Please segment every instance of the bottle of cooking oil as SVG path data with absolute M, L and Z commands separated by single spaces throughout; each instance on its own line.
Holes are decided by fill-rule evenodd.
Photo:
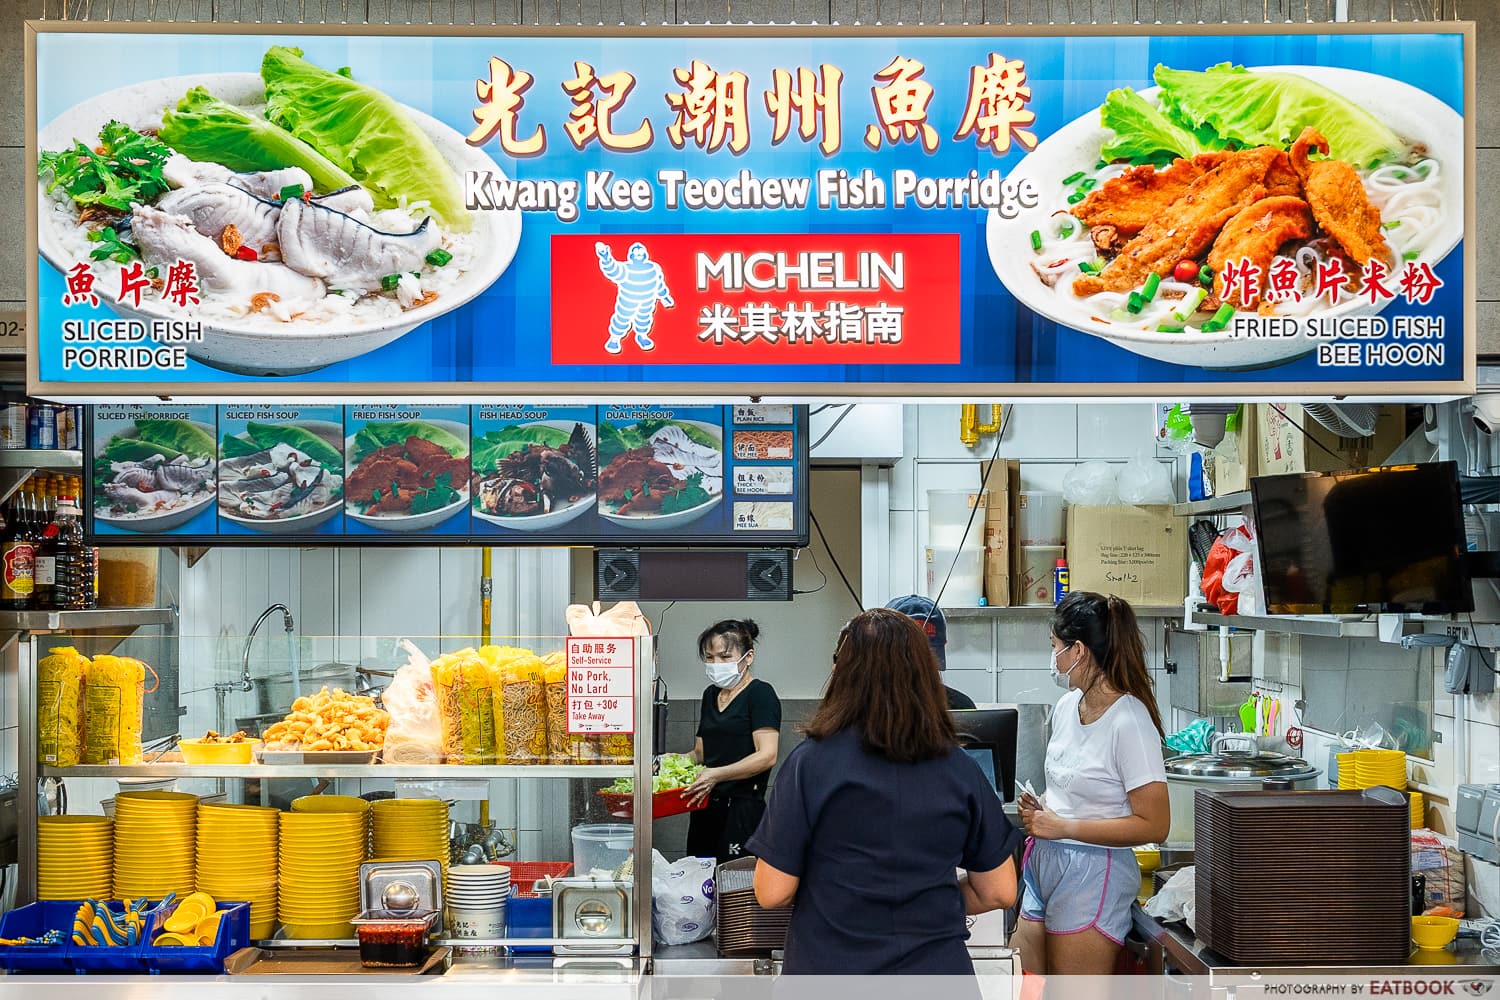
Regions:
M 65 495 L 59 497 L 55 523 L 58 531 L 55 544 L 56 574 L 54 606 L 64 610 L 83 610 L 94 606 L 95 602 L 93 554 L 85 539 L 80 512 L 74 497 Z

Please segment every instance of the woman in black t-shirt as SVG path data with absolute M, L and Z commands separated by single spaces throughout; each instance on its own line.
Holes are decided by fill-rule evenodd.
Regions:
M 704 692 L 695 745 L 689 756 L 706 767 L 683 795 L 690 806 L 706 800 L 706 807 L 691 814 L 686 848 L 689 854 L 725 861 L 745 855 L 745 844 L 759 823 L 765 807 L 765 794 L 769 773 L 777 759 L 781 718 L 780 702 L 772 685 L 751 677 L 758 626 L 750 620 L 724 620 L 709 627 L 698 638 L 699 651 L 710 685 Z
M 841 634 L 827 691 L 806 732 L 808 738 L 787 755 L 766 815 L 748 848 L 758 859 L 754 879 L 755 897 L 763 907 L 794 905 L 785 951 L 784 973 L 974 975 L 966 945 L 966 916 L 1011 906 L 1019 893 L 1015 854 L 1023 836 L 1005 819 L 1002 802 L 978 765 L 959 748 L 936 662 L 922 629 L 908 615 L 878 608 L 855 617 Z M 944 998 L 958 994 L 945 986 Z

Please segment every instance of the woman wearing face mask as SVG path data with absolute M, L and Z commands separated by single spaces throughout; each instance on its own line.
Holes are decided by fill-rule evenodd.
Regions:
M 1019 803 L 1021 818 L 1030 837 L 1023 866 L 1022 918 L 1013 937 L 1026 970 L 1037 973 L 1110 974 L 1114 968 L 1141 880 L 1132 847 L 1162 840 L 1170 830 L 1169 801 L 1160 743 L 1163 733 L 1145 660 L 1143 639 L 1131 606 L 1119 597 L 1074 591 L 1057 606 L 1051 621 L 1052 671 L 1054 682 L 1067 690 L 1053 712 L 1045 766 L 1046 790 L 1043 802 L 1024 792 Z
M 690 856 L 715 857 L 721 862 L 744 856 L 744 846 L 759 823 L 765 808 L 766 783 L 778 754 L 781 707 L 773 686 L 752 676 L 758 626 L 751 620 L 723 620 L 709 627 L 698 637 L 698 648 L 709 685 L 704 692 L 696 741 L 690 756 L 706 767 L 683 795 L 690 806 L 706 800 L 706 807 L 691 814 L 686 847 Z

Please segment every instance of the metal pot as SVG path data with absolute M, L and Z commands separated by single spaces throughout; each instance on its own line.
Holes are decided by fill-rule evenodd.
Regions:
M 353 694 L 356 688 L 357 666 L 335 662 L 329 662 L 300 671 L 301 693 L 305 695 L 316 694 L 321 687 L 340 688 Z M 288 712 L 294 699 L 292 682 L 289 673 L 251 679 L 256 697 L 257 715 Z
M 1179 755 L 1166 761 L 1172 827 L 1163 846 L 1192 849 L 1195 839 L 1194 795 L 1199 788 L 1221 791 L 1262 790 L 1266 781 L 1290 782 L 1293 789 L 1313 788 L 1320 770 L 1304 760 L 1277 753 L 1260 751 L 1254 734 L 1242 733 L 1218 734 L 1212 741 L 1210 754 Z

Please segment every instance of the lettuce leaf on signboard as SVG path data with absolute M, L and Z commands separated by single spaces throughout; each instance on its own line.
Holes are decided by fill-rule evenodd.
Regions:
M 1101 124 L 1115 133 L 1115 138 L 1101 146 L 1100 156 L 1101 160 L 1169 161 L 1178 157 L 1186 158 L 1224 148 L 1225 143 L 1208 129 L 1192 130 L 1167 117 L 1138 93 L 1130 88 L 1119 88 L 1110 92 L 1100 110 Z
M 558 428 L 533 424 L 529 425 L 513 425 L 490 431 L 473 441 L 473 466 L 475 470 L 487 472 L 495 470 L 499 461 L 533 444 L 559 449 L 568 442 L 568 433 Z
M 1229 143 L 1244 147 L 1270 145 L 1287 150 L 1306 126 L 1315 127 L 1329 140 L 1330 156 L 1363 168 L 1386 160 L 1405 160 L 1410 148 L 1396 133 L 1347 98 L 1301 75 L 1278 72 L 1250 72 L 1243 67 L 1224 63 L 1200 72 L 1157 66 L 1154 77 L 1161 90 L 1161 110 L 1189 128 L 1206 126 Z
M 173 149 L 192 160 L 218 163 L 232 170 L 246 172 L 298 167 L 307 171 L 319 192 L 327 192 L 354 185 L 353 177 L 304 142 L 273 123 L 215 97 L 202 87 L 193 87 L 179 102 L 176 109 L 165 111 L 159 138 Z
M 381 208 L 419 202 L 428 204 L 432 213 L 452 230 L 467 231 L 471 224 L 457 176 L 429 137 L 394 99 L 341 73 L 326 70 L 302 58 L 302 49 L 273 45 L 263 57 L 261 73 L 267 91 L 266 117 L 313 147 L 350 174 L 369 191 Z

